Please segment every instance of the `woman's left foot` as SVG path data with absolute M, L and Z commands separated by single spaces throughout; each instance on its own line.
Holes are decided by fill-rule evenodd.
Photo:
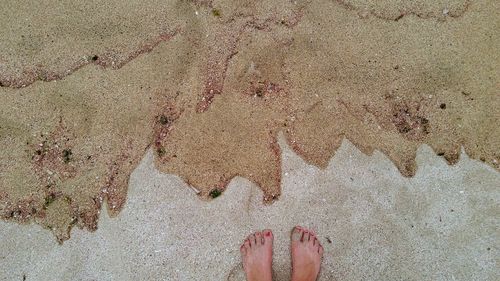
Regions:
M 261 232 L 257 232 L 248 236 L 248 237 L 241 246 L 240 250 L 242 257 L 244 270 L 246 274 L 247 281 L 272 281 L 272 264 L 273 242 L 273 235 L 271 230 L 264 230 Z

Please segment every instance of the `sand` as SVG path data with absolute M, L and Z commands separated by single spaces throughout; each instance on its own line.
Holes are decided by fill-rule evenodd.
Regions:
M 392 162 L 383 153 L 377 152 L 367 157 L 346 139 L 324 170 L 306 163 L 286 145 L 285 139 L 281 137 L 282 160 L 282 196 L 270 206 L 262 203 L 263 192 L 256 185 L 239 176 L 232 180 L 226 192 L 212 201 L 199 200 L 180 177 L 159 172 L 154 166 L 154 151 L 149 150 L 131 176 L 127 203 L 117 217 L 110 219 L 105 208 L 101 214 L 98 228 L 94 233 L 73 228 L 71 239 L 58 246 L 52 234 L 37 225 L 21 225 L 0 221 L 0 280 L 41 280 L 186 280 L 245 281 L 238 247 L 248 234 L 259 229 L 272 228 L 275 237 L 273 266 L 275 281 L 290 281 L 290 231 L 295 224 L 314 228 L 325 250 L 319 281 L 344 280 L 433 280 L 498 281 L 498 220 L 500 193 L 497 188 L 500 174 L 490 167 L 463 154 L 455 166 L 448 165 L 427 146 L 422 144 L 417 153 L 418 171 L 414 177 L 408 178 L 402 176 Z
M 309 163 L 324 169 L 344 138 L 370 156 L 376 149 L 388 155 L 403 176 L 414 176 L 418 168 L 415 158 L 418 146 L 427 144 L 450 164 L 458 163 L 461 147 L 471 157 L 499 169 L 500 131 L 496 124 L 500 115 L 499 70 L 500 60 L 495 47 L 499 45 L 499 4 L 485 1 L 343 1 L 148 1 L 110 2 L 103 6 L 93 2 L 70 5 L 48 0 L 35 6 L 7 1 L 0 22 L 5 27 L 0 34 L 0 109 L 0 215 L 4 219 L 20 222 L 36 222 L 52 230 L 59 241 L 67 240 L 73 225 L 95 231 L 101 206 L 105 201 L 111 215 L 117 215 L 125 203 L 129 176 L 149 146 L 154 149 L 156 166 L 160 171 L 179 175 L 205 199 L 218 196 L 235 176 L 245 177 L 259 186 L 267 203 L 279 200 L 282 185 L 280 148 L 277 144 L 277 135 L 282 132 L 291 148 Z

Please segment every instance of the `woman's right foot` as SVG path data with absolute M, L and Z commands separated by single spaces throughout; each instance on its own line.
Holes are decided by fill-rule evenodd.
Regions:
M 297 226 L 292 230 L 291 239 L 292 271 L 292 281 L 314 281 L 317 279 L 320 269 L 323 252 L 323 248 L 316 236 L 311 230 Z

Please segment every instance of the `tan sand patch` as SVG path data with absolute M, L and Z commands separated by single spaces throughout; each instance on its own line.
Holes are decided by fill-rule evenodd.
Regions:
M 105 199 L 114 216 L 124 207 L 129 175 L 148 146 L 154 145 L 157 167 L 162 171 L 179 175 L 197 190 L 202 198 L 216 197 L 236 175 L 246 177 L 261 187 L 267 202 L 275 201 L 281 193 L 281 152 L 276 140 L 277 133 L 283 132 L 290 146 L 308 162 L 324 168 L 345 137 L 368 155 L 378 149 L 388 156 L 405 176 L 413 176 L 417 168 L 414 155 L 421 144 L 428 144 L 451 164 L 457 163 L 461 146 L 472 157 L 499 169 L 500 131 L 497 126 L 500 104 L 498 92 L 500 60 L 495 49 L 500 44 L 497 8 L 487 1 L 378 1 L 319 1 L 171 1 L 157 11 L 151 8 L 159 4 L 146 1 L 152 15 L 121 35 L 115 34 L 99 49 L 97 39 L 84 39 L 77 48 L 67 47 L 69 43 L 59 35 L 56 43 L 44 39 L 27 41 L 41 49 L 5 56 L 19 38 L 8 39 L 1 48 L 0 67 L 1 96 L 0 211 L 2 218 L 24 222 L 33 220 L 52 229 L 60 241 L 66 240 L 73 225 L 95 230 L 102 203 Z M 100 55 L 88 64 L 71 59 L 87 53 Z M 116 26 L 123 21 L 118 8 L 108 19 Z M 58 73 L 45 78 L 37 75 L 45 71 Z M 28 28 L 25 32 L 40 37 L 37 29 Z M 45 61 L 33 72 L 32 61 Z M 87 16 L 100 23 L 102 14 Z M 134 5 L 121 7 L 125 11 L 135 11 Z M 81 25 L 70 31 L 81 34 Z M 43 52 L 54 52 L 58 56 L 50 57 Z M 160 16 L 168 6 L 167 16 Z

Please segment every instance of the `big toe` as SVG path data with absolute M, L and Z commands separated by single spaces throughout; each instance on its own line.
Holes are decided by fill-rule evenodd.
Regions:
M 301 241 L 303 237 L 304 231 L 303 233 L 303 228 L 299 226 L 295 226 L 292 231 L 291 238 L 292 242 L 301 242 Z
M 274 237 L 272 231 L 268 229 L 266 229 L 262 231 L 264 244 L 264 245 L 268 246 L 266 245 L 272 246 Z

